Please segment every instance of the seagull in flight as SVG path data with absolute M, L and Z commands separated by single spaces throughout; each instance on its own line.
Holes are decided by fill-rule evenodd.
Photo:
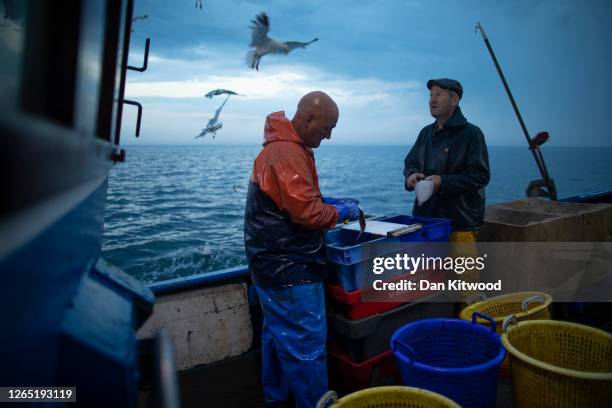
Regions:
M 287 54 L 297 48 L 304 48 L 319 39 L 315 38 L 308 42 L 289 41 L 283 42 L 268 37 L 268 33 L 270 28 L 269 18 L 265 12 L 260 13 L 262 14 L 257 15 L 255 20 L 250 21 L 254 24 L 250 26 L 252 37 L 250 47 L 256 48 L 247 53 L 246 60 L 248 66 L 253 69 L 258 70 L 261 57 L 267 54 Z
M 145 15 L 133 17 L 132 20 L 132 24 L 139 20 L 145 20 L 149 17 L 148 16 L 147 14 L 143 14 Z M 132 34 L 134 31 L 133 27 L 131 30 Z
M 134 22 L 140 20 L 144 20 L 148 18 L 148 15 L 147 14 L 143 14 L 145 15 L 133 17 L 132 22 Z
M 207 98 L 212 99 L 213 96 L 216 96 L 224 94 L 231 95 L 240 95 L 230 90 L 222 89 L 216 89 L 209 92 L 204 96 Z
M 211 133 L 214 139 L 217 131 L 222 128 L 222 123 L 218 122 L 219 116 L 221 111 L 230 96 L 229 93 L 224 101 L 216 111 L 214 117 L 209 120 L 206 126 L 196 138 L 204 137 L 206 134 Z

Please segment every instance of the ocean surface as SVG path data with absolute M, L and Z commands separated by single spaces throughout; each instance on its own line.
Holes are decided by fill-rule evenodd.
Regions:
M 253 161 L 262 147 L 256 146 L 127 146 L 127 161 L 115 166 L 110 174 L 103 240 L 103 257 L 139 280 L 150 282 L 202 273 L 245 264 L 243 241 L 243 219 L 247 188 Z M 324 146 L 316 150 L 316 159 L 322 194 L 328 196 L 357 198 L 366 213 L 387 214 L 410 214 L 414 195 L 405 191 L 403 185 L 403 160 L 410 146 Z M 556 147 L 545 146 L 543 150 L 547 166 L 557 185 L 559 197 L 612 188 L 612 148 Z M 489 147 L 492 182 L 486 187 L 487 205 L 524 197 L 528 182 L 540 177 L 532 156 L 526 147 Z

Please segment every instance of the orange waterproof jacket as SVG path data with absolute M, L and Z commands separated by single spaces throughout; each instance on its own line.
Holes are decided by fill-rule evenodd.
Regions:
M 263 149 L 255 160 L 250 182 L 245 213 L 245 247 L 252 278 L 257 285 L 264 287 L 279 287 L 319 281 L 324 278 L 324 242 L 323 231 L 337 224 L 338 212 L 334 206 L 324 204 L 321 199 L 313 152 L 304 144 L 283 112 L 275 112 L 268 116 L 266 122 Z

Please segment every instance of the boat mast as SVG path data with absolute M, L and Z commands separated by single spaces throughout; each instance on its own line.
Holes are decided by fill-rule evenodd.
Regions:
M 544 132 L 540 133 L 532 139 L 530 136 L 520 112 L 503 73 L 487 36 L 479 21 L 474 29 L 480 32 L 502 82 L 521 127 L 537 166 L 542 176 L 542 180 L 536 180 L 529 183 L 527 190 L 527 196 L 541 196 L 548 197 L 552 200 L 557 200 L 556 187 L 553 180 L 550 176 L 546 167 L 542 153 L 539 147 L 548 140 L 548 134 Z M 546 187 L 547 191 L 541 189 L 540 187 Z

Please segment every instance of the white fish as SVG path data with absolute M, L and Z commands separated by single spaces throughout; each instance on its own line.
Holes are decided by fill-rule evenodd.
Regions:
M 418 205 L 421 206 L 425 202 L 433 195 L 434 189 L 434 184 L 432 180 L 422 180 L 417 182 L 415 186 L 415 191 Z

